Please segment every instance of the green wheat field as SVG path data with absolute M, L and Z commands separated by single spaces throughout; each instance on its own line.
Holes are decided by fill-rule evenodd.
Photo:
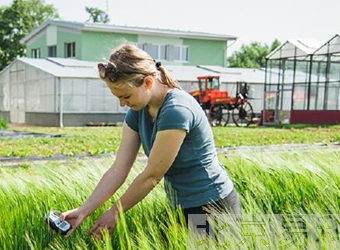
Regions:
M 74 157 L 61 161 L 24 161 L 12 166 L 4 164 L 0 165 L 0 249 L 184 249 L 339 249 L 338 215 L 340 214 L 340 149 L 336 142 L 340 141 L 339 126 L 323 128 L 261 128 L 213 128 L 218 148 L 231 149 L 220 152 L 219 157 L 226 168 L 241 198 L 244 217 L 234 223 L 228 223 L 228 216 L 214 218 L 220 220 L 214 230 L 215 238 L 193 232 L 177 221 L 177 212 L 167 204 L 162 182 L 141 202 L 125 214 L 112 235 L 105 234 L 102 240 L 95 239 L 88 231 L 96 220 L 124 191 L 132 180 L 146 165 L 143 157 L 138 158 L 127 181 L 115 196 L 93 214 L 67 239 L 48 230 L 45 218 L 46 213 L 51 210 L 65 211 L 79 206 L 91 193 L 101 176 L 112 164 L 120 135 L 120 128 L 85 129 L 73 128 L 60 130 L 37 128 L 24 128 L 20 130 L 67 134 L 73 137 L 43 138 L 27 138 L 15 140 L 1 139 L 1 150 L 3 157 L 16 155 L 20 151 L 24 157 L 40 154 L 36 152 L 63 145 L 54 153 L 67 155 L 112 153 L 107 156 L 99 158 L 90 157 L 78 159 Z M 85 142 L 97 136 L 102 141 L 97 145 Z M 304 144 L 298 147 L 289 146 L 287 137 L 295 145 Z M 327 219 L 327 224 L 321 222 L 320 218 Z M 72 142 L 64 143 L 70 138 L 74 138 Z M 239 142 L 234 141 L 238 136 Z M 107 138 L 103 140 L 104 133 Z

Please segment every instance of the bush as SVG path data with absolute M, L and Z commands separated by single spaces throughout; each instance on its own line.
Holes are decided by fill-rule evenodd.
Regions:
M 5 118 L 1 116 L 0 117 L 0 129 L 7 129 L 7 122 Z

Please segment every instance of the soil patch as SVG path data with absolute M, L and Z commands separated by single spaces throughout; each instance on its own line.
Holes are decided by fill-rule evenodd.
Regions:
M 50 134 L 38 133 L 22 131 L 8 130 L 0 130 L 0 139 L 18 139 L 30 137 L 39 137 L 50 138 L 66 136 L 67 135 L 57 134 Z

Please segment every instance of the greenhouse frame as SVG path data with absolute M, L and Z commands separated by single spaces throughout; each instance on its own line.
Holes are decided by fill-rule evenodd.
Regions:
M 285 123 L 296 124 L 300 123 L 309 124 L 335 124 L 340 123 L 340 36 L 337 34 L 325 43 L 319 41 L 307 40 L 289 40 L 283 44 L 266 57 L 266 66 L 264 96 L 264 109 L 262 112 L 262 124 L 276 124 Z

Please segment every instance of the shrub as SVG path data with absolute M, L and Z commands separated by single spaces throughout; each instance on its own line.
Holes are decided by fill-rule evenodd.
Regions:
M 0 116 L 0 129 L 7 129 L 7 121 L 4 117 Z

